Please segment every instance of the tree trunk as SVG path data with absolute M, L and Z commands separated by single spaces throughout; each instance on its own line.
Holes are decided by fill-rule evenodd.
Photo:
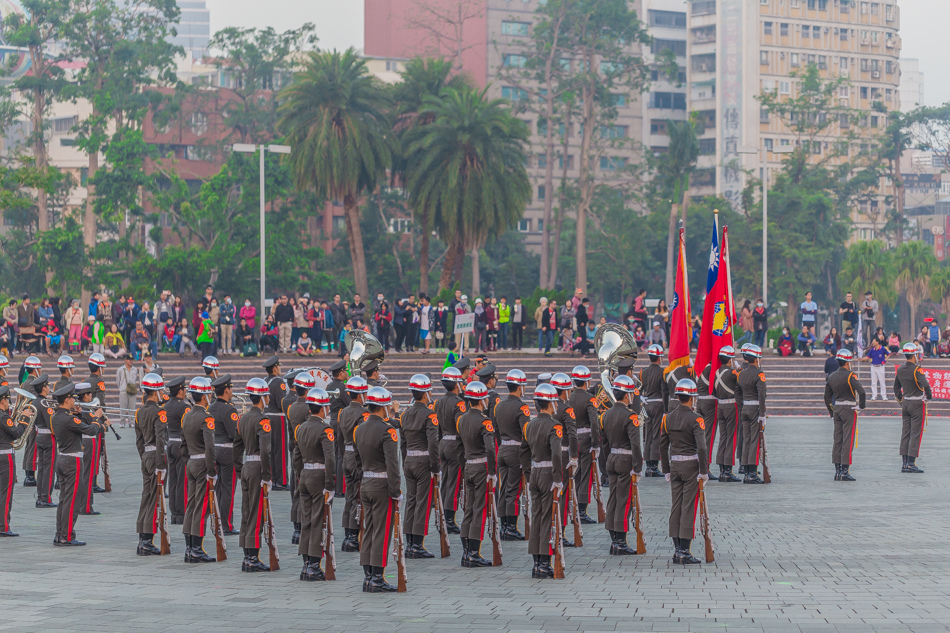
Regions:
M 899 247 L 903 242 L 904 215 L 905 189 L 902 178 L 901 163 L 901 156 L 902 152 L 898 150 L 898 157 L 894 160 L 895 166 L 895 172 L 896 180 L 899 184 L 897 188 L 896 197 L 897 220 L 898 224 L 896 235 L 896 243 Z
M 552 289 L 557 288 L 557 281 L 560 250 L 560 241 L 565 211 L 565 192 L 567 180 L 568 165 L 569 137 L 567 133 L 572 123 L 570 110 L 566 112 L 565 127 L 565 134 L 561 147 L 564 158 L 561 178 L 561 182 L 559 188 L 559 204 L 557 212 L 556 223 L 554 234 L 553 247 L 548 283 L 546 287 Z
M 420 295 L 429 293 L 429 262 L 430 232 L 428 226 L 428 210 L 422 209 L 419 214 L 422 226 L 419 257 L 419 271 L 420 275 L 419 290 Z
M 33 89 L 33 110 L 32 114 L 33 136 L 33 149 L 37 169 L 44 173 L 48 165 L 48 156 L 44 134 L 44 117 L 46 105 L 46 98 L 42 88 L 38 86 Z M 44 186 L 37 189 L 37 197 L 38 233 L 42 234 L 49 230 L 48 194 Z M 40 46 L 30 46 L 31 65 L 35 73 L 42 75 L 46 73 L 44 51 Z M 51 284 L 53 276 L 53 270 L 45 269 L 45 280 L 48 293 L 52 294 Z M 38 19 L 35 14 L 32 21 Z
M 439 288 L 439 292 L 452 286 L 454 273 L 456 268 L 456 261 L 459 256 L 459 251 L 457 241 L 454 241 L 449 244 L 445 257 L 440 277 Z
M 589 212 L 595 184 L 590 161 L 593 137 L 596 127 L 596 111 L 594 101 L 594 90 L 593 86 L 586 86 L 582 92 L 584 98 L 582 120 L 582 139 L 579 159 L 581 172 L 580 191 L 580 198 L 577 211 L 576 236 L 576 254 L 575 288 L 579 288 L 583 293 L 587 293 L 587 260 L 586 237 L 586 219 Z M 588 68 L 593 68 L 594 60 L 593 51 L 587 55 Z
M 547 98 L 545 114 L 547 123 L 545 142 L 546 167 L 545 172 L 545 193 L 541 248 L 540 274 L 539 287 L 544 288 L 553 288 L 556 277 L 557 255 L 551 256 L 551 233 L 550 229 L 553 203 L 554 138 L 553 103 L 553 94 Z M 556 238 L 554 248 L 556 254 L 558 246 Z M 556 272 L 548 272 L 552 270 Z
M 678 215 L 677 204 L 672 203 L 670 213 L 669 228 L 667 248 L 666 274 L 665 289 L 665 301 L 669 306 L 673 299 L 675 267 L 675 259 L 676 239 L 678 235 L 676 224 Z
M 481 293 L 480 288 L 480 268 L 479 249 L 477 245 L 471 250 L 472 268 L 472 293 L 474 297 L 478 297 Z
M 351 194 L 345 194 L 344 201 L 345 221 L 356 289 L 357 293 L 365 297 L 369 297 L 365 255 L 360 223 L 360 210 L 355 195 Z

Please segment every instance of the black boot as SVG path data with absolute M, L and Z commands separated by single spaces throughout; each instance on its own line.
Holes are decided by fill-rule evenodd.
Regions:
M 250 549 L 246 548 L 241 548 L 243 549 L 244 557 L 242 562 L 242 566 L 241 570 L 242 572 L 247 571 L 247 565 L 250 559 Z
M 359 543 L 358 539 L 360 531 L 351 529 L 345 529 L 345 537 L 341 548 L 343 552 L 359 552 Z
M 394 586 L 387 583 L 383 574 L 383 567 L 372 567 L 372 576 L 369 585 L 369 593 L 392 592 L 396 592 L 397 588 Z
M 468 539 L 469 549 L 469 557 L 468 564 L 463 564 L 463 566 L 470 567 L 487 567 L 492 566 L 492 561 L 483 558 L 480 554 L 480 541 L 472 539 Z
M 242 571 L 249 572 L 267 572 L 271 569 L 261 561 L 259 557 L 259 549 L 254 548 L 248 550 L 250 553 L 247 560 L 243 566 L 242 564 Z
M 461 566 L 466 567 L 470 567 L 470 554 L 469 541 L 466 537 L 461 537 L 462 548 L 463 550 L 461 561 Z
M 744 477 L 742 483 L 747 484 L 763 484 L 764 482 L 759 476 L 757 470 L 757 466 L 749 464 L 744 467 Z
M 592 518 L 587 514 L 587 510 L 588 504 L 578 504 L 580 520 L 581 524 L 595 524 L 598 522 Z
M 532 578 L 541 578 L 544 577 L 540 575 L 540 555 L 532 555 L 533 561 L 532 574 Z
M 323 569 L 321 567 L 321 558 L 317 557 L 310 557 L 309 570 L 310 568 L 310 577 L 305 580 L 311 581 L 325 581 L 326 579 Z
M 673 542 L 674 546 L 673 564 L 682 564 L 682 552 L 680 543 L 680 539 L 677 537 L 672 537 Z
M 684 539 L 680 538 L 680 551 L 681 557 L 679 562 L 684 565 L 699 564 L 702 562 L 691 555 L 690 550 L 691 539 Z
M 738 468 L 738 474 L 745 474 L 746 470 L 746 466 L 741 464 L 740 464 Z
M 460 534 L 460 527 L 456 524 L 454 511 L 446 510 L 445 513 L 445 520 L 447 528 L 449 534 Z
M 209 555 L 203 550 L 203 537 L 197 536 L 192 536 L 192 555 L 196 560 L 191 562 L 204 563 L 216 562 L 216 558 Z
M 195 563 L 199 561 L 193 559 L 193 551 L 192 536 L 185 533 L 186 548 L 184 556 L 184 563 Z
M 524 541 L 525 537 L 518 529 L 518 515 L 508 517 L 509 522 L 506 535 L 503 535 L 503 540 L 516 541 Z
M 538 576 L 532 576 L 541 579 L 550 578 L 554 578 L 554 571 L 551 565 L 551 555 L 538 555 Z
M 611 555 L 636 555 L 636 550 L 630 547 L 627 542 L 627 533 L 623 532 L 612 532 L 613 537 L 610 552 Z
M 835 469 L 835 474 L 834 481 L 841 481 L 842 467 L 842 465 L 838 463 L 834 463 Z
M 739 482 L 742 480 L 735 476 L 732 471 L 733 467 L 730 465 L 720 465 L 721 475 L 720 473 L 719 481 L 728 483 L 731 482 Z
M 26 474 L 23 485 L 25 487 L 37 487 L 37 482 L 35 478 L 35 471 L 26 471 L 25 475 Z
M 913 473 L 923 473 L 925 472 L 916 465 L 916 457 L 912 456 L 908 456 L 908 468 L 909 468 L 908 472 Z
M 434 555 L 424 548 L 424 535 L 415 535 L 415 552 L 416 558 L 423 559 L 429 559 L 434 558 Z
M 711 470 L 708 472 L 709 480 L 712 481 L 717 481 L 721 480 L 717 476 L 713 474 Z
M 362 589 L 365 593 L 370 591 L 369 587 L 372 579 L 372 566 L 367 565 L 363 565 L 364 576 L 363 587 Z
M 294 526 L 294 531 L 292 537 L 292 544 L 299 544 L 301 532 L 301 523 L 295 521 Z
M 854 477 L 850 475 L 849 470 L 849 465 L 845 464 L 842 464 L 841 481 L 857 481 Z
M 143 556 L 160 555 L 160 550 L 153 543 L 154 534 L 146 534 L 144 533 L 139 535 L 140 537 L 137 548 L 137 556 Z

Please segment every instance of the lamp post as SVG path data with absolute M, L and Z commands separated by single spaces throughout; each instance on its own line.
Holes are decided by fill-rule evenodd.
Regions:
M 260 319 L 262 323 L 265 315 L 265 292 L 266 288 L 265 265 L 266 256 L 265 241 L 265 152 L 281 154 L 287 154 L 291 153 L 291 147 L 283 145 L 274 145 L 234 144 L 232 148 L 234 152 L 245 153 L 253 153 L 259 151 L 260 159 L 260 189 L 259 193 L 260 203 L 260 304 L 261 308 Z

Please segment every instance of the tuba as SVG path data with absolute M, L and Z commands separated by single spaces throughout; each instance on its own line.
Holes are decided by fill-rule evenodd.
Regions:
M 618 364 L 621 359 L 631 357 L 635 360 L 637 358 L 638 350 L 635 340 L 628 330 L 619 324 L 607 323 L 599 327 L 594 337 L 594 347 L 597 351 L 598 357 L 598 367 L 601 378 L 601 391 L 597 396 L 599 401 L 606 405 L 615 401 L 611 384 L 611 377 L 618 369 Z
M 25 446 L 29 435 L 33 430 L 38 411 L 33 401 L 37 400 L 37 396 L 22 389 L 18 388 L 12 389 L 19 397 L 12 413 L 12 417 L 15 423 L 20 423 L 21 420 L 25 420 L 27 424 L 27 428 L 25 432 L 12 443 L 13 449 L 19 449 Z
M 361 330 L 352 330 L 345 336 L 344 345 L 349 356 L 348 365 L 348 370 L 351 377 L 360 373 L 365 365 L 374 360 L 380 363 L 384 362 L 385 351 L 381 343 L 373 335 Z

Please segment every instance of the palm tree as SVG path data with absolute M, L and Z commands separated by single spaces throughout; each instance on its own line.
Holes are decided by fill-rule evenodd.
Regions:
M 375 189 L 391 165 L 395 142 L 387 112 L 391 109 L 390 92 L 369 74 L 364 60 L 351 48 L 344 52 L 312 52 L 291 84 L 282 91 L 279 126 L 287 135 L 287 142 L 293 146 L 290 162 L 297 189 L 312 189 L 320 198 L 342 199 L 356 291 L 368 297 L 367 271 L 360 222 L 360 195 Z
M 531 188 L 525 168 L 528 128 L 507 110 L 501 100 L 487 101 L 485 90 L 464 87 L 460 89 L 446 88 L 439 97 L 427 97 L 419 113 L 433 122 L 416 129 L 409 140 L 406 169 L 410 203 L 415 208 L 425 208 L 431 210 L 433 226 L 449 247 L 440 278 L 440 291 L 452 283 L 457 263 L 468 248 L 480 248 L 490 236 L 500 235 L 521 219 L 531 194 Z M 473 269 L 473 277 L 477 277 L 478 271 Z
M 938 268 L 931 277 L 929 287 L 932 301 L 940 304 L 944 314 L 950 315 L 950 267 L 943 265 Z
M 404 140 L 418 128 L 433 122 L 434 116 L 430 113 L 425 116 L 419 115 L 426 97 L 438 97 L 445 87 L 460 89 L 468 85 L 466 79 L 460 75 L 452 75 L 452 62 L 443 58 L 431 59 L 414 58 L 407 63 L 402 73 L 402 82 L 394 86 L 393 93 L 396 110 L 394 125 L 395 130 L 400 139 Z M 414 220 L 421 233 L 419 260 L 420 285 L 419 293 L 429 293 L 429 247 L 432 228 L 431 215 L 427 207 L 413 207 Z M 393 173 L 394 177 L 400 175 L 405 182 L 406 156 L 398 153 L 394 158 Z
M 658 175 L 662 182 L 663 190 L 670 195 L 671 204 L 667 252 L 667 260 L 665 292 L 667 302 L 672 301 L 675 266 L 674 255 L 677 232 L 676 227 L 678 204 L 682 204 L 682 217 L 685 223 L 689 184 L 689 177 L 695 166 L 699 153 L 699 144 L 696 127 L 696 115 L 691 115 L 688 121 L 667 121 L 667 127 L 670 139 L 669 151 L 660 158 Z
M 896 250 L 894 259 L 897 273 L 894 286 L 896 291 L 903 294 L 910 307 L 912 328 L 917 328 L 916 312 L 919 305 L 930 293 L 930 279 L 937 266 L 937 261 L 932 247 L 922 241 L 903 242 Z
M 837 275 L 837 280 L 840 287 L 846 291 L 851 291 L 855 297 L 861 297 L 864 292 L 871 291 L 880 302 L 892 304 L 895 298 L 893 266 L 893 251 L 887 250 L 886 244 L 880 240 L 857 242 L 850 247 Z

